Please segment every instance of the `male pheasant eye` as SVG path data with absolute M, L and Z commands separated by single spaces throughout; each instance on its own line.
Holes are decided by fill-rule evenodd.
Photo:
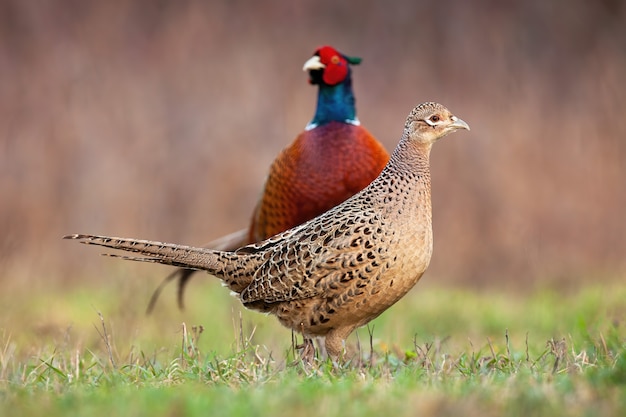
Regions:
M 331 63 L 337 65 L 335 64 L 339 64 L 340 60 L 340 58 L 336 55 L 334 55 L 331 59 Z

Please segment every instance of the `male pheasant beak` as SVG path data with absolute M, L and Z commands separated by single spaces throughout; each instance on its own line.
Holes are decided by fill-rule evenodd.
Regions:
M 319 70 L 324 68 L 327 66 L 320 61 L 320 57 L 316 55 L 315 55 L 306 61 L 303 67 L 303 71 L 315 70 Z
M 465 129 L 469 131 L 470 129 L 469 125 L 464 121 L 460 119 L 455 116 L 451 116 L 452 123 L 447 127 L 451 130 Z

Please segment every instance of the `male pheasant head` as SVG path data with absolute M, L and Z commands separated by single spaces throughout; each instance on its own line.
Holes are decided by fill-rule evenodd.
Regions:
M 313 56 L 303 65 L 303 70 L 309 72 L 309 82 L 314 85 L 324 85 L 333 86 L 343 82 L 348 78 L 350 71 L 349 65 L 356 65 L 361 62 L 361 58 L 347 56 L 340 53 L 331 46 L 322 46 L 315 51 Z
M 469 125 L 465 122 L 452 114 L 448 109 L 439 103 L 431 102 L 425 102 L 414 108 L 407 118 L 405 126 L 404 134 L 407 140 L 412 141 L 416 141 L 425 144 L 432 144 L 439 139 L 448 134 L 460 129 L 470 130 Z
M 317 49 L 312 57 L 304 63 L 303 70 L 309 72 L 309 83 L 318 86 L 318 100 L 314 116 L 305 129 L 310 130 L 330 122 L 341 122 L 356 125 L 360 124 L 356 115 L 355 100 L 352 88 L 350 65 L 355 65 L 361 62 L 360 58 L 349 57 L 340 53 L 331 46 L 324 46 Z

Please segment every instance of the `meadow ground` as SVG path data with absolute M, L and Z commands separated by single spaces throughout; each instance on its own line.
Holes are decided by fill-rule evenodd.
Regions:
M 144 308 L 155 280 L 129 279 L 138 269 L 115 265 L 106 284 L 75 289 L 14 288 L 10 297 L 4 292 L 1 300 L 6 312 L 0 326 L 0 415 L 95 416 L 120 415 L 339 415 L 343 416 L 414 415 L 622 415 L 626 414 L 626 284 L 589 285 L 565 293 L 553 289 L 517 294 L 444 288 L 427 281 L 420 283 L 406 298 L 347 341 L 347 362 L 338 368 L 325 361 L 311 368 L 294 361 L 292 335 L 272 318 L 243 310 L 214 279 L 194 283 L 189 295 L 187 312 L 178 312 L 175 307 L 172 287 L 153 315 L 145 316 Z

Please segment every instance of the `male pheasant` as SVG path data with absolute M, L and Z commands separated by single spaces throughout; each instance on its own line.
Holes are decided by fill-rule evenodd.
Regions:
M 360 64 L 360 58 L 349 57 L 340 53 L 330 46 L 322 46 L 314 54 L 304 65 L 303 70 L 309 72 L 310 83 L 319 86 L 317 105 L 314 117 L 299 136 L 279 154 L 272 164 L 259 201 L 254 210 L 250 227 L 205 245 L 215 249 L 232 251 L 247 244 L 260 241 L 307 221 L 335 206 L 365 187 L 379 174 L 389 159 L 387 151 L 359 122 L 356 113 L 350 65 Z M 164 285 L 179 276 L 178 300 L 179 308 L 183 308 L 183 297 L 184 289 L 194 270 L 178 269 L 168 276 L 155 292 L 147 310 L 151 311 Z
M 316 218 L 263 241 L 229 252 L 150 241 L 78 234 L 64 237 L 96 245 L 138 253 L 143 256 L 122 258 L 139 261 L 153 262 L 206 271 L 220 278 L 238 296 L 245 307 L 275 315 L 284 326 L 303 334 L 307 346 L 312 346 L 311 338 L 324 336 L 327 354 L 335 361 L 339 358 L 346 338 L 355 328 L 365 325 L 400 299 L 417 283 L 429 264 L 433 247 L 430 169 L 429 157 L 432 145 L 440 138 L 459 129 L 469 129 L 468 125 L 438 103 L 425 103 L 416 107 L 408 116 L 401 140 L 381 174 L 362 191 Z

